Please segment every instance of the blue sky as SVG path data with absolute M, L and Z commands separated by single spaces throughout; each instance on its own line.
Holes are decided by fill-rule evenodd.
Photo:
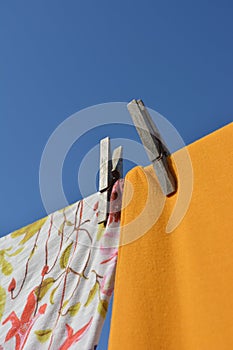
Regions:
M 42 152 L 49 137 L 56 127 L 69 116 L 82 109 L 96 104 L 112 102 L 126 102 L 134 98 L 142 98 L 146 104 L 166 117 L 178 131 L 187 145 L 188 144 L 232 121 L 233 107 L 232 103 L 233 83 L 233 1 L 156 1 L 150 0 L 140 1 L 85 1 L 72 0 L 66 1 L 56 0 L 32 2 L 28 0 L 20 1 L 9 0 L 0 4 L 0 43 L 1 47 L 0 64 L 0 104 L 1 126 L 0 130 L 1 168 L 0 176 L 1 196 L 0 202 L 1 218 L 1 236 L 46 215 L 40 195 L 39 184 L 39 166 Z M 92 130 L 89 136 L 80 144 L 75 144 L 67 158 L 64 169 L 64 186 L 68 199 L 72 202 L 79 199 L 80 194 L 75 177 L 80 161 L 81 148 L 87 151 L 108 133 L 111 137 L 123 137 L 127 135 L 136 140 L 138 134 L 131 128 L 122 130 L 110 126 Z M 107 344 L 110 313 L 100 343 L 100 350 L 107 350 Z M 125 169 L 132 167 L 133 163 L 127 162 Z

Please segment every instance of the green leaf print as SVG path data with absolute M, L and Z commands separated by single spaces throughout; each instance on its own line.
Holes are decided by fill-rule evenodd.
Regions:
M 5 289 L 1 286 L 0 287 L 0 321 L 4 313 L 6 300 L 6 293 Z
M 58 288 L 58 287 L 59 286 L 55 287 L 52 291 L 50 295 L 50 303 L 53 304 L 54 304 L 54 297 L 55 293 Z
M 99 286 L 97 282 L 96 282 L 93 287 L 90 291 L 86 302 L 84 306 L 87 307 L 91 302 L 94 298 L 96 293 L 98 290 Z
M 66 247 L 62 254 L 61 258 L 60 259 L 60 267 L 63 269 L 67 267 L 71 251 L 73 243 L 73 241 L 71 244 Z
M 73 305 L 68 308 L 67 313 L 71 314 L 69 315 L 73 317 L 74 316 L 77 314 L 81 306 L 81 303 L 79 302 Z
M 10 248 L 6 249 L 0 250 L 0 260 L 1 272 L 5 275 L 9 275 L 13 272 L 13 268 L 10 262 L 9 262 L 5 259 L 5 255 L 8 253 L 6 251 L 12 248 Z
M 37 338 L 41 343 L 45 343 L 50 337 L 52 333 L 52 329 L 46 329 L 44 330 L 39 330 L 35 331 L 35 333 L 37 337 Z
M 21 240 L 19 244 L 22 245 L 25 243 L 37 233 L 42 227 L 46 221 L 48 217 L 45 217 L 31 224 L 13 232 L 11 235 L 12 238 L 16 238 L 22 235 L 24 235 L 23 239 Z
M 48 277 L 50 278 L 45 279 L 40 286 L 36 287 L 35 292 L 35 293 L 37 297 L 38 301 L 41 301 L 42 299 L 46 294 L 50 288 L 51 288 L 55 281 L 54 278 Z
M 106 315 L 108 308 L 108 301 L 106 300 L 100 300 L 98 306 L 98 311 L 103 318 L 107 317 L 106 316 Z

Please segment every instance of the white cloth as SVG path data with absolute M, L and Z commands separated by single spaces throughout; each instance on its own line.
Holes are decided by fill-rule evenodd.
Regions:
M 111 295 L 113 291 L 116 261 L 117 259 L 120 216 L 118 210 L 121 199 L 123 180 L 119 180 L 114 187 L 111 198 L 115 199 L 118 192 L 118 198 L 111 202 L 111 209 L 106 227 L 97 224 L 97 212 L 99 193 L 90 196 L 68 207 L 54 213 L 45 218 L 12 233 L 0 239 L 0 349 L 11 350 L 30 350 L 39 349 L 64 350 L 68 349 L 92 350 L 96 349 Z

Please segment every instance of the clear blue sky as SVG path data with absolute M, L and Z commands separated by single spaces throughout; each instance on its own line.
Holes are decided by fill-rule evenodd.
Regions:
M 231 0 L 161 1 L 88 1 L 68 0 L 13 1 L 7 0 L 0 4 L 0 97 L 1 133 L 0 141 L 1 157 L 0 185 L 1 189 L 0 209 L 1 213 L 1 236 L 46 215 L 40 196 L 38 171 L 41 155 L 45 144 L 50 135 L 57 126 L 70 115 L 86 107 L 101 103 L 116 101 L 129 101 L 133 98 L 142 98 L 147 105 L 164 115 L 177 129 L 187 144 L 232 121 L 233 109 L 233 4 Z M 72 162 L 67 160 L 64 178 L 64 186 L 71 201 L 78 200 L 78 193 L 74 172 L 80 159 L 76 153 L 77 165 L 71 166 L 75 158 L 73 150 Z M 100 343 L 100 350 L 107 350 L 107 344 L 110 313 Z M 103 132 L 98 129 L 91 134 L 91 141 L 101 139 Z M 116 130 L 116 134 L 122 135 L 121 130 Z M 132 138 L 137 137 L 131 129 Z M 84 147 L 88 147 L 87 139 Z

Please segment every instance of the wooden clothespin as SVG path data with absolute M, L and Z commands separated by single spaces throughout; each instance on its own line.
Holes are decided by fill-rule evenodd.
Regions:
M 111 153 L 110 140 L 108 136 L 100 141 L 100 160 L 99 183 L 99 188 L 100 196 L 98 210 L 98 222 L 99 224 L 107 221 L 108 214 L 109 210 L 109 202 L 112 188 L 114 184 L 118 179 L 123 177 L 123 172 L 122 151 L 123 149 L 121 145 L 114 150 L 112 156 Z
M 167 161 L 167 157 L 169 154 L 169 152 L 163 141 L 161 136 L 142 100 L 132 100 L 127 106 L 129 112 L 131 116 L 138 133 L 145 148 L 149 158 L 153 165 L 155 171 L 162 190 L 165 196 L 172 194 L 176 191 L 176 182 L 174 177 L 170 169 Z

